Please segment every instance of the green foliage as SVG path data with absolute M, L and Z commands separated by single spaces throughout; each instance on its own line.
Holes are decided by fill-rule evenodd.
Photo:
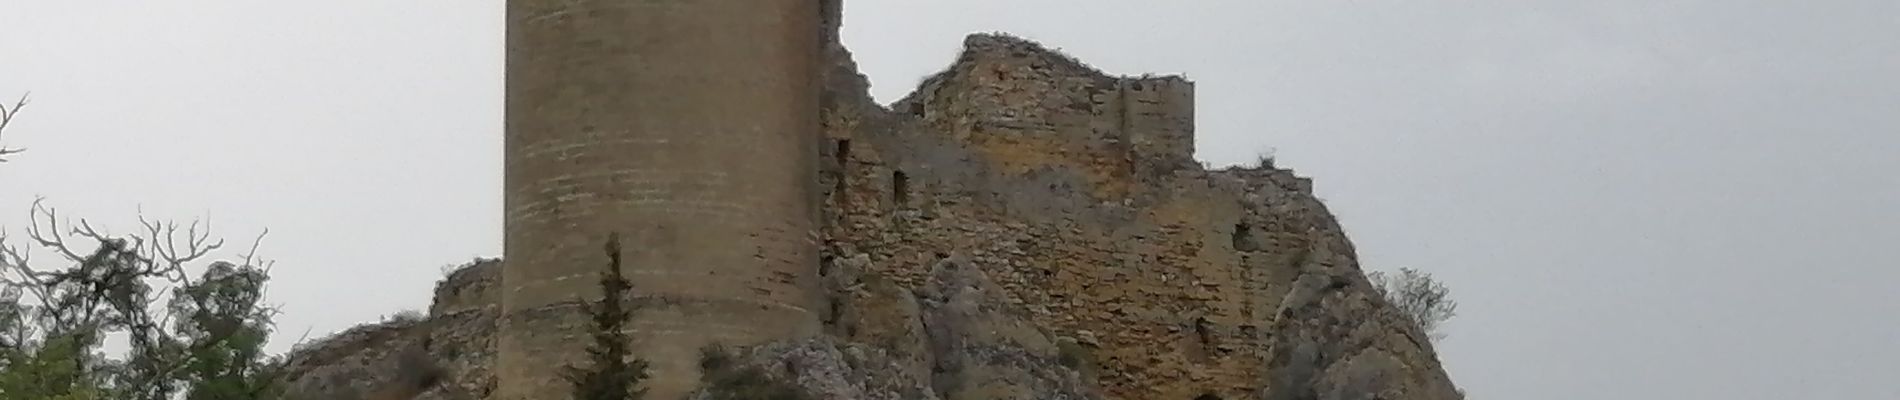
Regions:
M 801 388 L 795 385 L 771 378 L 764 370 L 756 366 L 738 364 L 723 347 L 715 345 L 702 349 L 700 364 L 707 398 L 711 400 L 809 400 L 814 398 Z
M 1379 271 L 1368 273 L 1368 279 L 1379 292 L 1400 312 L 1414 323 L 1433 340 L 1441 339 L 1445 336 L 1439 329 L 1442 323 L 1456 315 L 1456 302 L 1449 297 L 1449 288 L 1432 278 L 1431 274 L 1408 268 L 1401 268 L 1395 277 Z
M 140 218 L 143 234 L 120 236 L 103 234 L 84 220 L 69 225 L 37 200 L 31 208 L 27 247 L 14 246 L 0 230 L 0 400 L 263 400 L 276 398 L 275 360 L 263 352 L 275 310 L 260 303 L 268 272 L 254 263 L 255 245 L 240 264 L 213 262 L 194 281 L 186 271 L 224 244 L 210 239 L 208 225 L 156 222 Z M 124 336 L 130 347 L 118 358 L 108 357 L 101 349 L 105 336 Z M 5 131 L 28 101 L 23 97 L 10 108 L 0 103 L 0 134 Z M 49 268 L 31 257 L 33 249 L 49 250 L 63 266 Z M 24 150 L 0 145 L 0 161 Z M 163 299 L 153 283 L 170 286 L 169 299 Z
M 646 390 L 638 386 L 647 376 L 647 362 L 632 357 L 630 347 L 631 340 L 624 331 L 624 326 L 632 316 L 631 311 L 623 305 L 632 287 L 621 272 L 622 254 L 617 235 L 610 235 L 605 248 L 609 260 L 601 274 L 602 299 L 591 305 L 590 316 L 593 323 L 590 333 L 594 340 L 587 350 L 589 367 L 568 366 L 565 375 L 573 388 L 575 400 L 629 400 L 643 398 Z
M 0 349 L 0 398 L 15 399 L 82 400 L 104 399 L 105 387 L 90 370 L 98 367 L 87 350 L 95 345 L 91 340 L 78 335 L 48 338 L 35 346 Z
M 213 262 L 194 278 L 185 272 L 223 244 L 209 240 L 196 224 L 181 230 L 174 224 L 145 221 L 146 234 L 121 237 L 103 235 L 83 221 L 66 227 L 51 209 L 34 204 L 34 224 L 28 230 L 29 242 L 70 264 L 50 269 L 30 258 L 31 249 L 0 244 L 0 398 L 28 400 L 77 399 L 148 400 L 260 400 L 276 398 L 274 358 L 263 353 L 275 310 L 261 303 L 268 273 L 247 254 L 243 264 Z M 102 338 L 115 335 L 127 339 L 128 350 L 110 358 L 102 350 Z M 91 250 L 78 250 L 78 243 L 95 244 Z M 171 288 L 160 291 L 155 284 Z
M 1089 367 L 1090 361 L 1093 357 L 1089 348 L 1073 340 L 1066 338 L 1057 342 L 1058 351 L 1057 364 L 1079 371 L 1083 371 L 1085 367 Z
M 173 338 L 189 356 L 178 364 L 180 379 L 188 383 L 187 400 L 239 400 L 266 398 L 275 393 L 271 383 L 275 376 L 269 367 L 275 362 L 262 351 L 271 332 L 270 322 L 275 310 L 261 306 L 263 288 L 269 277 L 263 269 L 220 262 L 211 265 L 198 281 L 174 291 L 169 308 L 176 319 Z

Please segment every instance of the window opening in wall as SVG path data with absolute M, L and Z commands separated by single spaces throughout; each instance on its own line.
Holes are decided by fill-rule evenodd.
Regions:
M 904 207 L 908 205 L 909 199 L 909 177 L 902 171 L 894 171 L 892 177 L 892 199 L 896 207 Z
M 1250 225 L 1244 222 L 1240 222 L 1235 225 L 1232 235 L 1232 247 L 1238 251 L 1258 251 Z
M 836 141 L 836 147 L 834 152 L 834 156 L 837 164 L 842 167 L 848 163 L 851 148 L 849 139 L 841 139 Z
M 827 312 L 823 317 L 822 324 L 829 325 L 835 325 L 841 318 L 843 303 L 842 299 L 835 296 L 830 296 L 827 300 Z
M 1188 360 L 1198 364 L 1205 364 L 1213 361 L 1213 356 L 1219 353 L 1212 330 L 1211 322 L 1204 317 L 1196 317 L 1186 328 L 1190 329 L 1192 333 L 1186 333 L 1185 343 L 1181 343 L 1181 349 Z
M 1213 348 L 1214 342 L 1211 332 L 1211 323 L 1204 316 L 1196 319 L 1194 328 L 1199 341 L 1205 346 Z
M 835 26 L 839 21 L 834 20 L 833 16 L 837 14 L 834 11 L 838 5 L 838 0 L 822 0 L 818 9 L 820 14 L 819 18 L 822 22 L 822 26 L 828 29 Z M 821 44 L 821 49 L 824 47 Z
M 847 208 L 849 196 L 846 192 L 850 180 L 851 172 L 848 166 L 850 147 L 850 139 L 841 139 L 836 141 L 833 155 L 837 165 L 833 184 L 832 193 L 834 204 L 842 209 Z

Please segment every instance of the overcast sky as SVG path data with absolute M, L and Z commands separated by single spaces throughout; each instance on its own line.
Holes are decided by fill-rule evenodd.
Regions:
M 1007 31 L 1045 42 L 1113 73 L 1184 73 L 1198 83 L 1199 157 L 1219 166 L 1273 149 L 1284 164 L 1312 177 L 1372 268 L 1417 267 L 1446 281 L 1461 306 L 1438 350 L 1455 380 L 1476 399 L 1900 399 L 1900 261 L 1900 35 L 1900 1 L 1448 1 L 856 0 L 848 2 L 846 35 L 880 100 L 892 101 L 951 60 L 967 32 Z M 405 309 L 423 309 L 442 266 L 500 254 L 501 0 L 96 1 L 0 0 L 0 98 L 32 90 L 34 100 L 5 140 L 32 150 L 0 168 L 0 222 L 17 235 L 35 195 L 70 214 L 129 233 L 136 211 L 162 218 L 210 217 L 221 235 L 239 243 L 270 227 L 262 252 L 278 261 L 271 299 L 285 306 L 276 348 Z

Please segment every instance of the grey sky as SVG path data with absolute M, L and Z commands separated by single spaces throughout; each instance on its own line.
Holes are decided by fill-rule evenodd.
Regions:
M 1229 164 L 1273 147 L 1284 164 L 1312 176 L 1372 268 L 1418 267 L 1448 282 L 1462 306 L 1439 350 L 1454 378 L 1476 399 L 1899 398 L 1900 266 L 1890 251 L 1900 236 L 1900 44 L 1900 1 L 1540 1 L 1442 2 L 854 0 L 847 3 L 847 37 L 881 100 L 892 100 L 950 61 L 964 33 L 1005 30 L 1043 41 L 1114 73 L 1184 73 L 1199 83 L 1199 158 Z M 32 150 L 0 168 L 0 222 L 17 232 L 33 196 L 43 195 L 65 212 L 130 231 L 134 211 L 171 219 L 209 215 L 223 236 L 239 242 L 269 226 L 264 252 L 279 262 L 272 298 L 286 306 L 279 349 L 309 330 L 314 337 L 397 310 L 424 308 L 440 266 L 500 253 L 501 0 L 272 2 L 180 0 L 171 2 L 0 0 L 0 97 L 31 90 L 36 98 L 7 141 Z

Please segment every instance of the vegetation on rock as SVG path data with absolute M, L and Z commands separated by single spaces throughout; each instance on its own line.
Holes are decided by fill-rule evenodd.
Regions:
M 702 350 L 700 365 L 703 376 L 704 394 L 703 398 L 709 400 L 811 400 L 811 396 L 798 386 L 775 379 L 767 375 L 763 369 L 754 365 L 741 365 L 723 346 L 710 346 Z
M 1456 315 L 1456 302 L 1450 298 L 1448 288 L 1440 282 L 1436 281 L 1430 274 L 1409 268 L 1401 268 L 1396 275 L 1389 275 L 1382 271 L 1376 271 L 1366 274 L 1373 285 L 1395 308 L 1418 326 L 1418 328 L 1434 340 L 1441 339 L 1446 335 L 1440 331 L 1441 324 Z

